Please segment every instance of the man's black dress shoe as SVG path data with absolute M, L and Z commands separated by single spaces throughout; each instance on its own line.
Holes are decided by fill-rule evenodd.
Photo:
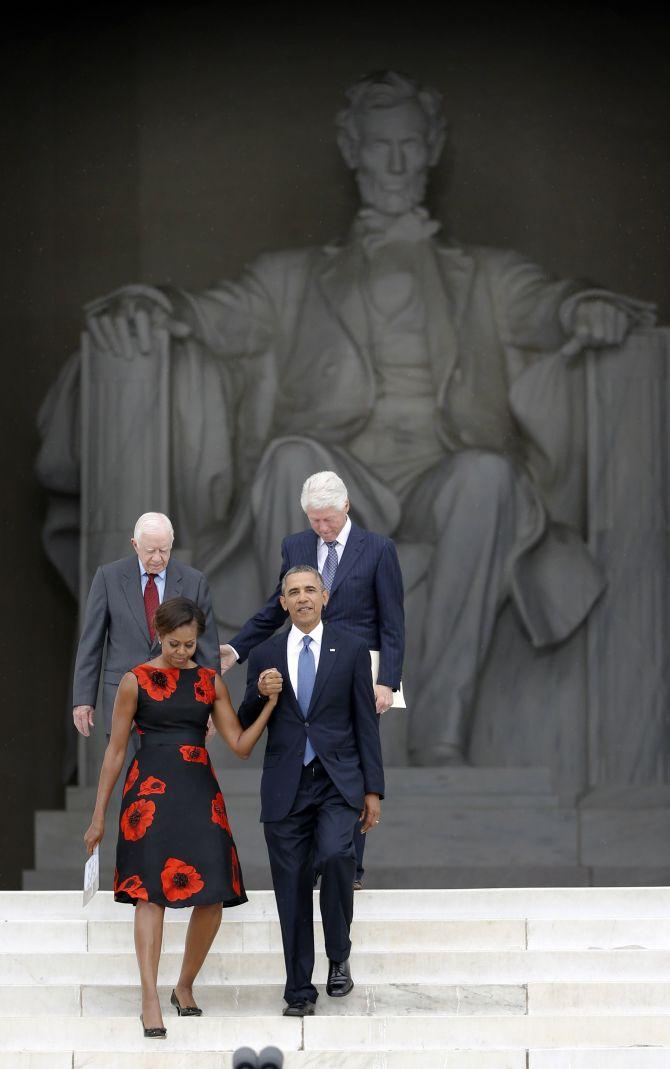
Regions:
M 327 994 L 332 997 L 342 997 L 347 995 L 351 991 L 354 986 L 350 971 L 349 963 L 348 959 L 341 962 L 330 960 L 326 989 Z
M 298 1000 L 288 1004 L 283 1011 L 283 1015 L 289 1017 L 301 1017 L 314 1015 L 315 1003 L 308 1000 Z

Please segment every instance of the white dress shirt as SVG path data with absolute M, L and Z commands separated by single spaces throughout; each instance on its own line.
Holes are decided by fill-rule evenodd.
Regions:
M 341 560 L 352 525 L 349 517 L 347 516 L 344 526 L 339 533 L 335 542 L 335 548 L 338 559 L 338 565 Z M 319 537 L 317 548 L 317 565 L 319 573 L 322 573 L 328 554 L 328 547 L 323 538 Z
M 154 575 L 155 583 L 159 599 L 159 604 L 163 603 L 165 589 L 166 573 L 166 569 Z M 148 581 L 148 575 L 141 562 L 138 557 L 138 561 L 140 572 L 142 593 L 143 595 Z
M 303 640 L 306 636 L 299 628 L 293 625 L 288 635 L 287 644 L 287 657 L 289 677 L 294 692 L 297 697 L 298 683 L 298 660 L 300 653 L 304 647 Z M 309 647 L 314 657 L 315 665 L 315 670 L 318 670 L 323 631 L 323 624 L 321 620 L 309 635 L 312 640 Z

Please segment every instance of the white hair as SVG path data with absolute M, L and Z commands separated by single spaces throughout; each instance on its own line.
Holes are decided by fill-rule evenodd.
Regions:
M 171 546 L 174 540 L 174 532 L 172 524 L 168 516 L 158 512 L 148 512 L 141 515 L 138 519 L 135 525 L 133 536 L 136 542 L 140 541 L 142 534 L 146 531 L 150 531 L 154 532 L 161 531 L 167 531 Z
M 348 499 L 347 489 L 341 478 L 335 473 L 331 471 L 322 471 L 309 476 L 303 484 L 300 501 L 303 511 L 307 512 L 307 508 L 321 509 L 328 508 L 343 509 Z

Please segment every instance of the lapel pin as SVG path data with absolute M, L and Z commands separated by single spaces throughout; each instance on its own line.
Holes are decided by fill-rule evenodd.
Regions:
M 336 652 L 335 648 L 331 648 L 330 647 L 329 652 Z

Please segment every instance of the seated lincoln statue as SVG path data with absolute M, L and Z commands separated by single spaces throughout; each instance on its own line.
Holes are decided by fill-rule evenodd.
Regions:
M 405 544 L 427 547 L 427 596 L 421 634 L 412 635 L 415 685 L 409 694 L 409 758 L 418 765 L 458 764 L 465 756 L 476 687 L 502 606 L 511 599 L 530 644 L 539 649 L 561 643 L 586 619 L 605 582 L 580 533 L 581 458 L 573 428 L 581 349 L 618 345 L 633 326 L 653 324 L 652 306 L 581 281 L 558 280 L 517 252 L 461 244 L 445 236 L 423 206 L 429 169 L 437 164 L 446 134 L 441 95 L 389 70 L 363 79 L 347 92 L 347 106 L 337 117 L 337 138 L 345 163 L 354 173 L 362 204 L 342 242 L 262 254 L 236 282 L 221 281 L 201 294 L 134 284 L 93 302 L 87 309 L 86 327 L 91 344 L 130 376 L 159 329 L 170 338 L 171 470 L 170 508 L 180 540 L 210 580 L 219 621 L 229 622 L 229 635 L 276 585 L 281 538 L 306 526 L 298 501 L 303 480 L 317 470 L 335 470 L 348 486 L 354 515 L 362 525 Z M 64 572 L 71 568 L 78 522 L 78 360 L 75 354 L 44 404 L 39 475 L 52 493 L 46 543 Z M 257 569 L 250 597 L 243 594 L 249 567 Z

